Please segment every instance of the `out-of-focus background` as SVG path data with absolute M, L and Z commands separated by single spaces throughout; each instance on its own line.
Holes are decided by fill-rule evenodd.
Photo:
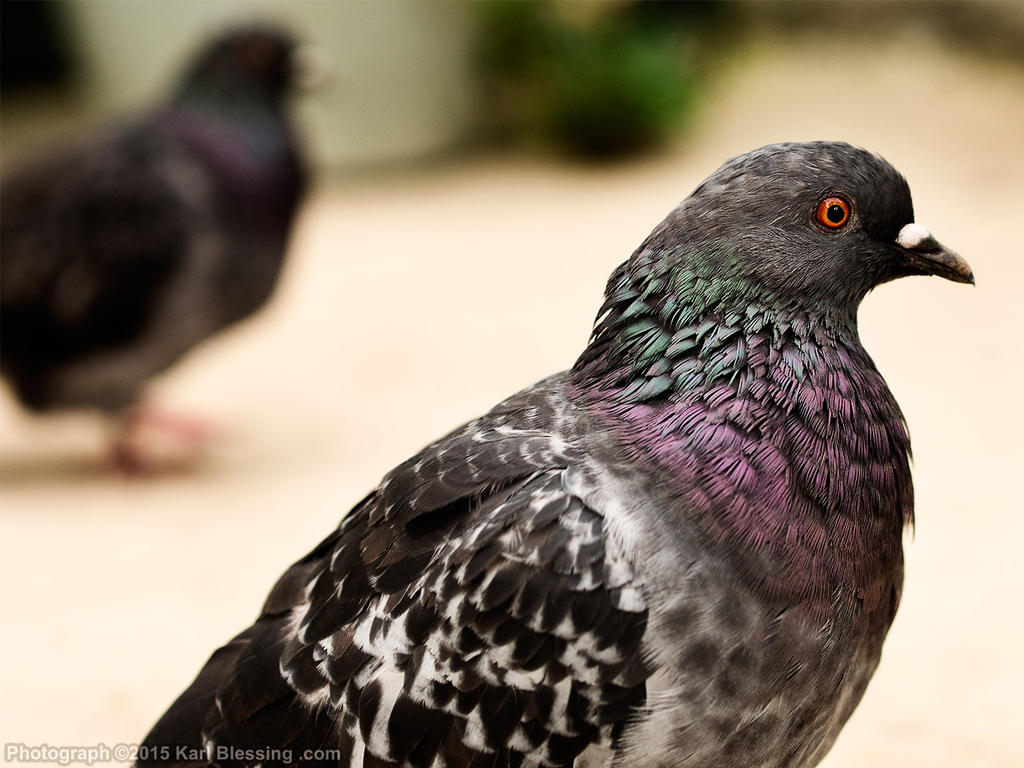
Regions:
M 570 365 L 585 343 L 608 274 L 670 209 L 726 158 L 775 140 L 841 139 L 876 150 L 910 180 L 918 219 L 974 266 L 977 289 L 920 277 L 884 286 L 861 309 L 862 336 L 905 411 L 914 440 L 918 525 L 908 542 L 906 594 L 874 682 L 825 766 L 1005 767 L 1024 760 L 1019 734 L 1024 571 L 1018 551 L 1024 528 L 1017 481 L 1024 458 L 1020 389 L 1024 255 L 1016 228 L 1024 199 L 1024 4 L 1015 2 L 555 3 L 81 1 L 2 4 L 2 162 L 4 171 L 89 127 L 143 108 L 167 91 L 189 54 L 219 27 L 244 18 L 277 20 L 329 55 L 333 74 L 321 91 L 299 97 L 293 109 L 317 178 L 294 233 L 283 280 L 268 309 L 203 345 L 151 388 L 152 400 L 214 418 L 225 433 L 191 472 L 128 479 L 97 469 L 105 432 L 94 414 L 28 417 L 5 390 L 0 405 L 0 569 L 5 619 L 0 641 L 0 741 L 56 745 L 137 742 L 214 649 L 252 621 L 276 575 L 315 544 L 385 472 L 418 448 L 528 383 Z

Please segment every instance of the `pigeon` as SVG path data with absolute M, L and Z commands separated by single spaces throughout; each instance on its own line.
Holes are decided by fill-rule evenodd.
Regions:
M 26 165 L 4 180 L 0 192 L 0 328 L 0 369 L 22 404 L 34 411 L 87 408 L 122 417 L 132 413 L 147 382 L 208 337 L 256 312 L 268 299 L 278 279 L 292 223 L 307 183 L 298 141 L 286 113 L 286 100 L 297 77 L 300 50 L 287 34 L 271 27 L 247 26 L 226 31 L 197 55 L 171 98 L 137 118 L 116 125 Z
M 973 284 L 970 266 L 914 220 L 909 185 L 885 159 L 844 142 L 774 144 L 731 159 L 697 187 L 611 276 L 590 342 L 572 367 L 512 396 L 393 469 L 317 547 L 282 574 L 254 624 L 217 651 L 141 744 L 139 765 L 316 765 L 433 768 L 539 766 L 624 768 L 802 768 L 819 763 L 866 690 L 900 599 L 903 575 L 902 530 L 914 517 L 908 434 L 900 409 L 857 336 L 857 306 L 874 286 L 907 275 L 933 275 Z

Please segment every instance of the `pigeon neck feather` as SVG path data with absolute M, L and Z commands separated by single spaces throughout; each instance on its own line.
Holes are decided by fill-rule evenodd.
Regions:
M 590 345 L 570 372 L 570 396 L 583 406 L 621 447 L 620 454 L 653 472 L 679 501 L 680 525 L 695 525 L 713 542 L 722 543 L 760 590 L 787 600 L 809 600 L 821 609 L 839 592 L 860 591 L 877 605 L 889 600 L 902 574 L 902 526 L 912 518 L 912 490 L 908 460 L 910 447 L 903 417 L 887 386 L 858 340 L 854 312 L 780 303 L 741 282 L 709 281 L 697 275 L 650 271 L 638 281 L 636 272 L 621 268 L 609 285 L 608 299 Z
M 304 172 L 290 128 L 283 116 L 268 108 L 264 108 L 248 120 L 239 120 L 212 112 L 178 105 L 162 110 L 157 121 L 161 128 L 201 159 L 218 186 L 226 191 L 225 200 L 232 202 L 235 213 L 253 226 L 277 229 L 288 226 L 304 187 Z

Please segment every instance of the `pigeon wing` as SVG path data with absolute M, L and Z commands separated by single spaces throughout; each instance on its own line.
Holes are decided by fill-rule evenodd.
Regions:
M 365 499 L 319 547 L 285 573 L 272 592 L 257 623 L 221 650 L 152 732 L 146 744 L 200 743 L 215 757 L 268 744 L 291 749 L 281 762 L 324 749 L 340 750 L 340 765 L 478 766 L 536 764 L 569 766 L 589 747 L 612 749 L 631 711 L 643 704 L 648 671 L 639 651 L 647 620 L 647 606 L 627 558 L 606 547 L 602 516 L 567 489 L 574 462 L 566 443 L 542 425 L 554 415 L 550 390 L 542 386 L 514 397 L 486 416 L 434 444 L 389 474 L 378 490 Z M 326 761 L 339 765 L 338 752 Z

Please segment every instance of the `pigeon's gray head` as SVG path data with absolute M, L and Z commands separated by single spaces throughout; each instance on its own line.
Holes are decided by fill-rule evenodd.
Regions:
M 910 192 L 905 179 L 880 156 L 841 142 L 812 142 L 769 145 L 730 160 L 709 177 L 660 224 L 636 253 L 633 259 L 673 259 L 677 273 L 739 291 L 788 303 L 808 302 L 845 309 L 856 305 L 871 288 L 898 277 L 919 274 L 935 274 L 957 282 L 974 282 L 968 263 L 936 241 L 924 226 L 915 223 Z
M 186 74 L 182 89 L 184 93 L 199 92 L 208 95 L 220 92 L 227 98 L 236 97 L 240 94 L 254 95 L 279 101 L 304 78 L 302 51 L 290 35 L 276 27 L 259 25 L 233 28 L 216 38 L 199 53 Z

